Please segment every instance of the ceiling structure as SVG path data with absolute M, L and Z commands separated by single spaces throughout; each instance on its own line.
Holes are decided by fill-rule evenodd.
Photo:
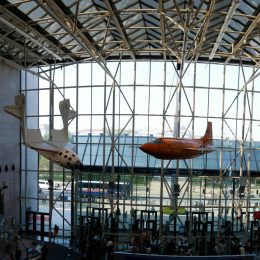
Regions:
M 72 63 L 93 60 L 102 65 L 108 60 L 118 60 L 119 58 L 135 60 L 144 59 L 171 59 L 181 63 L 188 61 L 199 60 L 216 62 L 237 63 L 241 62 L 256 65 L 260 64 L 260 0 L 156 0 L 46 0 L 2 0 L 0 6 L 0 59 L 21 68 L 29 69 L 37 66 L 61 63 Z

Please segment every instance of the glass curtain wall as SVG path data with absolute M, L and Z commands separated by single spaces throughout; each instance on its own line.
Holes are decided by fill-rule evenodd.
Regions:
M 50 128 L 61 129 L 63 125 L 59 111 L 59 101 L 69 97 L 71 106 L 78 114 L 69 126 L 69 138 L 76 146 L 85 168 L 75 173 L 50 163 L 45 158 L 39 157 L 28 149 L 23 149 L 23 158 L 22 173 L 24 177 L 22 185 L 27 185 L 31 170 L 39 179 L 38 192 L 29 194 L 24 191 L 22 202 L 28 208 L 49 214 L 51 228 L 58 222 L 63 236 L 77 235 L 82 241 L 87 239 L 90 231 L 88 227 L 97 222 L 100 227 L 96 232 L 119 234 L 118 241 L 122 241 L 126 236 L 129 242 L 134 235 L 140 235 L 139 230 L 148 229 L 155 235 L 170 237 L 181 235 L 202 235 L 202 226 L 193 224 L 199 219 L 202 224 L 207 222 L 206 231 L 209 240 L 212 231 L 221 236 L 229 222 L 233 233 L 248 229 L 253 218 L 253 212 L 258 210 L 258 163 L 260 142 L 259 127 L 260 113 L 257 106 L 260 98 L 258 71 L 254 68 L 240 65 L 229 65 L 202 63 L 184 64 L 184 78 L 180 80 L 177 65 L 169 61 L 124 61 L 120 62 L 108 62 L 107 66 L 114 76 L 116 82 L 108 76 L 97 63 L 91 63 L 45 68 L 40 73 L 50 81 L 39 78 L 39 83 L 31 85 L 25 83 L 22 91 L 26 94 L 27 104 L 33 104 L 37 109 L 27 110 L 27 122 L 34 120 L 34 126 L 39 127 L 45 139 L 49 138 Z M 209 120 L 213 124 L 214 152 L 194 159 L 184 160 L 161 161 L 142 152 L 137 146 L 161 136 L 168 137 L 195 138 L 203 136 Z M 35 165 L 38 161 L 38 176 Z M 33 100 L 38 100 L 38 104 L 34 104 Z M 50 190 L 50 179 L 53 183 Z M 30 158 L 30 152 L 34 157 Z

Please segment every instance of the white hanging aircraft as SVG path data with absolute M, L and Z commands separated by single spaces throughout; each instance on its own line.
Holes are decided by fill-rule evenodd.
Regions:
M 80 169 L 83 165 L 79 157 L 73 150 L 76 146 L 69 142 L 68 141 L 68 125 L 71 120 L 76 116 L 76 112 L 70 109 L 70 103 L 69 98 L 59 102 L 59 107 L 62 118 L 63 124 L 63 129 L 59 130 L 51 129 L 51 140 L 47 141 L 43 140 L 42 135 L 39 129 L 29 129 L 26 127 L 25 114 L 25 95 L 19 95 L 15 97 L 15 105 L 9 105 L 4 107 L 4 110 L 8 113 L 16 117 L 20 120 L 20 123 L 23 140 L 25 145 L 36 151 L 41 155 L 47 159 L 65 168 L 70 169 Z

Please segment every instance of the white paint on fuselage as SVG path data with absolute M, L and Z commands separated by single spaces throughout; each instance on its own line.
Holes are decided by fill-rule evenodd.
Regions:
M 79 157 L 75 152 L 68 148 L 64 147 L 60 147 L 56 150 L 58 150 L 58 152 L 52 152 L 39 150 L 35 149 L 38 153 L 47 159 L 65 168 L 78 168 L 82 166 L 82 163 Z

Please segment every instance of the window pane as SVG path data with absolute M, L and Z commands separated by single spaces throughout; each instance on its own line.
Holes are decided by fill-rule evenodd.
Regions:
M 151 84 L 154 85 L 163 85 L 164 83 L 164 63 L 162 62 L 155 62 L 151 63 Z
M 134 63 L 132 62 L 124 62 L 122 63 L 121 64 L 121 85 L 133 84 L 134 82 Z
M 206 64 L 197 63 L 196 66 L 196 86 L 199 87 L 208 87 L 209 83 L 209 66 L 210 65 Z
M 78 91 L 78 114 L 87 114 L 91 113 L 91 88 L 89 87 L 87 88 L 79 88 Z
M 222 113 L 222 97 L 223 95 L 222 90 L 220 90 L 210 89 L 209 92 L 209 116 L 212 117 L 221 117 Z
M 239 68 L 238 66 L 234 66 L 230 65 L 231 66 L 226 66 L 226 70 L 225 87 L 227 89 L 237 89 L 238 87 L 238 72 Z
M 136 65 L 136 84 L 142 84 L 146 85 L 149 84 L 149 78 L 150 74 L 149 73 L 150 67 L 150 63 L 148 62 L 137 62 Z
M 79 70 L 79 74 L 78 85 L 81 86 L 86 86 L 91 85 L 91 70 L 92 68 L 91 63 L 88 63 L 84 64 L 79 64 L 78 66 Z
M 208 90 L 206 89 L 196 89 L 195 95 L 195 115 L 198 116 L 207 116 L 208 102 Z
M 77 72 L 77 67 L 76 65 L 73 65 L 65 67 L 65 85 L 68 86 L 76 86 Z
M 210 87 L 213 88 L 223 88 L 224 76 L 224 66 L 222 65 L 215 64 L 211 64 L 210 67 Z
M 105 74 L 104 70 L 100 67 L 101 66 L 95 63 L 92 64 L 93 73 L 93 77 L 92 84 L 95 85 L 104 85 L 105 79 Z
M 163 113 L 163 87 L 151 87 L 150 100 L 150 113 L 153 114 L 158 114 L 162 115 Z
M 136 99 L 135 110 L 137 114 L 146 114 L 148 113 L 149 95 L 149 87 L 145 86 L 141 86 L 136 88 Z M 145 97 L 147 98 L 144 98 Z

